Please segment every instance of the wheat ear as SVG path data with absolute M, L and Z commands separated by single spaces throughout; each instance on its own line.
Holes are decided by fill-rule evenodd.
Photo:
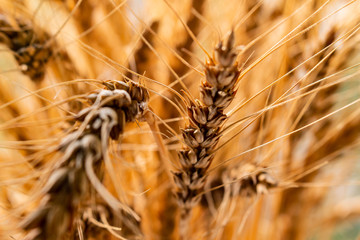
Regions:
M 12 21 L 4 15 L 0 13 L 0 41 L 6 44 L 15 54 L 15 58 L 19 65 L 23 73 L 30 77 L 33 81 L 38 82 L 43 79 L 45 72 L 45 67 L 50 58 L 53 54 L 52 46 L 46 43 L 50 36 L 44 32 L 39 30 L 35 31 L 33 26 L 28 22 L 22 19 L 17 18 Z
M 178 188 L 176 194 L 181 210 L 181 217 L 180 228 L 185 236 L 187 231 L 186 226 L 191 210 L 201 199 L 200 192 L 204 187 L 206 176 L 206 172 L 210 165 L 214 157 L 212 152 L 220 139 L 220 133 L 221 127 L 227 117 L 223 110 L 228 106 L 233 99 L 235 94 L 235 87 L 240 71 L 236 62 L 237 53 L 234 47 L 234 33 L 232 32 L 224 46 L 221 41 L 215 49 L 215 59 L 210 59 L 205 66 L 205 81 L 201 81 L 200 92 L 201 101 L 191 102 L 188 108 L 188 115 L 191 123 L 182 130 L 182 134 L 186 147 L 178 153 L 181 169 L 179 172 L 174 173 L 174 180 Z
M 134 83 L 113 82 L 115 83 L 104 83 L 108 88 L 88 96 L 92 104 L 91 106 L 82 110 L 78 115 L 76 119 L 80 124 L 79 128 L 67 136 L 62 142 L 59 148 L 63 153 L 63 157 L 59 159 L 48 180 L 48 183 L 43 190 L 44 195 L 41 206 L 31 214 L 22 222 L 21 226 L 24 230 L 29 231 L 28 239 L 47 240 L 58 240 L 62 239 L 70 232 L 72 232 L 75 220 L 79 218 L 78 210 L 86 198 L 89 188 L 93 188 L 97 193 L 115 213 L 119 214 L 123 211 L 134 218 L 138 221 L 140 220 L 136 213 L 129 207 L 119 202 L 108 192 L 99 179 L 103 175 L 102 166 L 103 159 L 107 157 L 106 153 L 108 145 L 109 138 L 118 139 L 124 128 L 126 122 L 131 122 L 141 118 L 147 107 L 148 93 L 144 88 Z

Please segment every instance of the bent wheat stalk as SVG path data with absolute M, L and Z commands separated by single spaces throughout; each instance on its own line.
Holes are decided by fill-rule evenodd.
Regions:
M 76 120 L 81 123 L 78 129 L 67 136 L 62 142 L 59 148 L 64 154 L 58 161 L 48 180 L 48 184 L 43 189 L 44 194 L 41 206 L 24 220 L 21 225 L 24 230 L 29 231 L 28 239 L 44 239 L 57 240 L 62 239 L 73 232 L 75 220 L 79 218 L 81 205 L 88 195 L 89 187 L 95 189 L 97 193 L 116 214 L 120 214 L 123 211 L 136 220 L 140 221 L 139 216 L 129 207 L 119 202 L 116 198 L 112 196 L 102 184 L 99 178 L 103 175 L 102 166 L 102 160 L 106 157 L 109 138 L 118 139 L 124 128 L 126 122 L 131 122 L 141 118 L 143 114 L 147 109 L 148 92 L 142 87 L 134 83 L 115 82 L 113 83 L 104 83 L 108 89 L 89 95 L 88 98 L 93 105 L 84 109 L 77 115 Z

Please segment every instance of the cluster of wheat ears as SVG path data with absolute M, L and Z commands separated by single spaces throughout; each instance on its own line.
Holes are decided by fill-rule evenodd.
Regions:
M 0 0 L 0 239 L 53 240 L 78 239 L 234 239 L 280 239 L 284 240 L 321 239 L 354 239 L 359 236 L 360 195 L 358 178 L 360 151 L 360 0 L 114 0 Z

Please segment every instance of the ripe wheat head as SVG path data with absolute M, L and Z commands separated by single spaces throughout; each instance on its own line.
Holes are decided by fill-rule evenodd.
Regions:
M 1 0 L 0 9 L 0 239 L 54 240 L 75 239 L 258 239 L 353 239 L 360 237 L 358 220 L 360 216 L 358 177 L 360 152 L 360 44 L 360 2 L 356 0 L 262 0 L 105 0 Z

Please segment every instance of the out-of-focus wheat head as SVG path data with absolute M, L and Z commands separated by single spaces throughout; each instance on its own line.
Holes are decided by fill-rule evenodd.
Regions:
M 360 86 L 359 82 L 360 4 L 357 0 L 302 1 L 268 0 L 259 1 L 243 0 L 105 0 L 1 0 L 0 9 L 0 239 L 201 239 L 355 239 L 360 233 L 347 226 L 358 226 L 360 214 L 358 178 L 360 150 Z

